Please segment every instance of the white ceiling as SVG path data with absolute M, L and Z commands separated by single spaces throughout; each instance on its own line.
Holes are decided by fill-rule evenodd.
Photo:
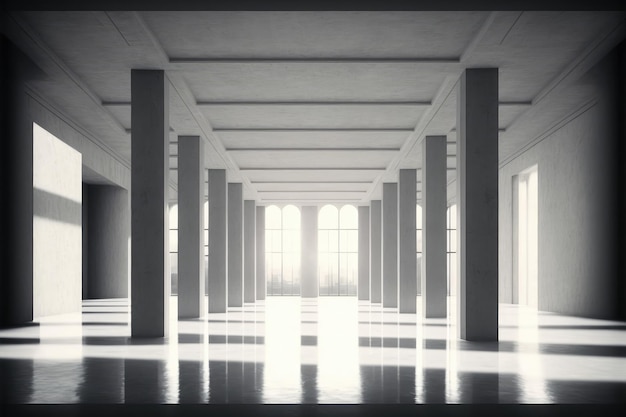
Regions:
M 421 168 L 421 141 L 425 135 L 448 135 L 448 178 L 454 180 L 456 125 L 456 84 L 463 69 L 471 67 L 499 67 L 500 159 L 502 163 L 593 96 L 580 78 L 595 62 L 624 38 L 624 12 L 145 12 L 137 12 L 13 12 L 4 18 L 6 33 L 32 57 L 50 77 L 33 83 L 32 88 L 109 146 L 116 155 L 130 162 L 130 69 L 135 68 L 165 69 L 170 81 L 171 168 L 177 167 L 177 135 L 199 135 L 207 140 L 206 166 L 227 169 L 229 182 L 244 182 L 245 197 L 255 199 L 261 204 L 293 202 L 310 203 L 329 201 L 363 203 L 380 196 L 380 182 L 396 180 L 398 168 Z M 176 170 L 171 170 L 172 186 L 176 189 Z

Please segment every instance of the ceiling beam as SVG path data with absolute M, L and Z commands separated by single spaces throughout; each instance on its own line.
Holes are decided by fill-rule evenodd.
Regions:
M 499 101 L 498 105 L 502 107 L 529 107 L 533 105 L 532 101 L 520 101 L 511 100 L 507 101 Z
M 224 132 L 228 133 L 245 132 L 320 132 L 404 132 L 408 133 L 413 132 L 413 128 L 371 128 L 355 127 L 353 128 L 214 128 L 213 131 L 217 133 Z
M 251 181 L 251 184 L 359 184 L 357 183 L 369 184 L 373 181 L 365 181 L 357 180 L 355 181 Z
M 298 57 L 242 57 L 238 58 L 228 57 L 170 57 L 168 61 L 172 64 L 207 64 L 224 63 L 247 64 L 309 64 L 315 63 L 328 64 L 374 64 L 378 63 L 385 64 L 458 64 L 460 61 L 460 57 L 455 56 L 453 57 L 380 57 L 376 58 L 366 57 L 310 57 L 306 58 Z
M 299 148 L 295 147 L 293 148 L 226 148 L 226 151 L 231 152 L 243 152 L 252 151 L 256 152 L 277 151 L 283 152 L 284 151 L 290 152 L 293 151 L 334 151 L 346 152 L 361 151 L 399 151 L 400 148 L 337 148 Z
M 335 105 L 346 106 L 431 106 L 433 101 L 413 100 L 364 100 L 342 101 L 301 101 L 297 100 L 289 101 L 269 101 L 247 100 L 200 100 L 196 101 L 196 106 L 331 106 Z M 102 100 L 101 105 L 105 107 L 131 107 L 131 101 L 111 100 Z M 524 107 L 533 105 L 532 101 L 524 101 L 508 100 L 499 102 L 499 106 L 505 107 L 509 106 Z
M 348 201 L 362 201 L 362 199 L 356 198 L 300 198 L 266 198 L 261 200 L 265 202 L 280 201 L 287 201 L 291 202 L 306 201 L 335 201 L 339 202 Z
M 326 170 L 351 171 L 384 171 L 387 167 L 352 167 L 348 168 L 344 167 L 240 167 L 239 169 L 242 171 L 308 171 L 322 171 Z
M 244 100 L 232 101 L 222 101 L 200 100 L 195 103 L 199 106 L 431 106 L 431 101 L 412 101 L 382 100 L 369 100 L 365 101 L 361 100 L 347 101 L 248 101 Z
M 263 2 L 252 2 L 248 0 L 232 0 L 228 2 L 211 2 L 192 0 L 180 0 L 176 2 L 153 3 L 142 0 L 127 0 L 120 2 L 94 0 L 81 3 L 80 9 L 87 11 L 97 11 L 110 9 L 150 11 L 156 9 L 166 11 L 260 11 L 264 12 L 286 10 L 310 12 L 315 11 L 329 12 L 346 11 L 350 12 L 359 11 L 371 12 L 376 11 L 402 12 L 407 11 L 457 11 L 461 10 L 488 11 L 493 9 L 518 11 L 523 10 L 557 11 L 562 10 L 611 10 L 615 8 L 615 0 L 569 0 L 565 2 L 561 0 L 531 0 L 503 2 L 499 0 L 444 0 L 436 2 L 424 0 L 417 0 L 409 2 L 405 0 L 388 0 L 383 2 L 379 1 L 363 0 L 357 3 L 347 2 L 338 2 L 334 0 L 324 0 L 289 2 L 282 0 L 267 0 Z M 42 10 L 64 11 L 77 9 L 75 1 L 63 0 L 58 0 L 54 2 L 43 2 L 39 0 L 5 0 L 2 6 L 8 10 Z
M 456 133 L 457 131 L 456 127 L 453 128 L 448 132 L 452 133 Z M 506 128 L 503 128 L 501 127 L 497 129 L 499 130 L 497 131 L 502 132 L 506 132 Z M 454 142 L 446 142 L 449 143 L 456 143 Z
M 131 134 L 132 130 L 131 128 L 126 128 L 125 131 L 126 134 Z M 169 130 L 170 133 L 176 132 L 175 131 L 170 125 Z
M 366 190 L 261 190 L 257 190 L 257 193 L 271 194 L 276 193 L 283 193 L 281 194 L 290 193 L 321 193 L 319 194 L 326 193 L 366 193 Z

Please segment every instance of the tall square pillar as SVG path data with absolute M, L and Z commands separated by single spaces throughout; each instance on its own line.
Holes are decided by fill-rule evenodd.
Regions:
M 422 201 L 423 209 L 422 222 L 423 244 L 422 269 L 422 298 L 423 316 L 427 318 L 445 318 L 447 314 L 447 257 L 446 245 L 447 239 L 446 232 L 447 185 L 446 148 L 446 136 L 426 136 L 423 142 L 422 183 Z
M 83 299 L 120 298 L 128 297 L 129 273 L 128 269 L 129 253 L 128 246 L 130 231 L 130 216 L 129 191 L 123 188 L 109 185 L 83 184 L 83 278 Z
M 400 169 L 399 176 L 398 211 L 399 233 L 399 313 L 416 313 L 416 307 L 417 286 L 416 243 L 416 169 Z
M 256 290 L 256 267 L 255 263 L 256 255 L 256 239 L 255 235 L 256 231 L 256 206 L 254 200 L 245 200 L 244 203 L 244 302 L 250 303 L 255 302 Z
M 229 183 L 228 186 L 228 284 L 228 307 L 239 307 L 243 306 L 243 191 L 241 183 Z
M 381 230 L 382 226 L 381 209 L 381 200 L 371 200 L 370 227 L 370 297 L 372 303 L 381 303 L 382 299 L 382 284 L 381 280 L 382 272 L 382 251 Z
M 227 290 L 226 280 L 227 274 L 227 193 L 226 171 L 222 169 L 209 169 L 208 175 L 209 225 L 208 232 L 209 236 L 208 289 L 208 309 L 209 313 L 224 313 L 227 309 L 227 304 L 226 300 Z
M 32 117 L 29 113 L 29 97 L 26 92 L 26 84 L 34 74 L 36 66 L 16 47 L 4 35 L 0 35 L 0 106 L 2 113 L 0 120 L 0 135 L 4 148 L 0 156 L 0 174 L 3 190 L 3 213 L 1 239 L 3 248 L 1 257 L 3 268 L 0 278 L 0 328 L 20 325 L 33 320 L 34 271 L 33 246 L 33 128 Z
M 370 300 L 370 208 L 367 206 L 359 206 L 358 209 L 358 300 Z
M 178 175 L 178 214 L 179 218 L 178 241 L 178 318 L 198 318 L 203 316 L 207 310 L 204 305 L 205 283 L 204 260 L 204 215 L 203 211 L 204 199 L 204 141 L 198 136 L 179 136 L 178 155 L 179 162 Z
M 315 206 L 304 206 L 301 210 L 301 237 L 302 241 L 301 248 L 301 297 L 318 297 L 318 270 L 317 266 L 318 262 L 318 208 Z
M 131 337 L 168 337 L 169 300 L 170 291 L 168 206 L 167 208 L 169 169 L 169 86 L 163 70 L 132 70 L 131 71 L 131 149 L 132 155 L 131 180 Z
M 398 307 L 398 183 L 383 183 L 382 218 L 382 280 L 383 286 L 382 291 L 383 307 Z
M 256 209 L 256 300 L 264 300 L 266 292 L 265 275 L 265 206 L 258 206 Z
M 461 339 L 473 341 L 498 341 L 498 69 L 494 68 L 466 69 L 461 77 L 458 98 L 457 128 L 458 132 L 457 151 L 457 183 L 459 242 L 458 250 L 459 262 L 459 316 L 458 325 Z

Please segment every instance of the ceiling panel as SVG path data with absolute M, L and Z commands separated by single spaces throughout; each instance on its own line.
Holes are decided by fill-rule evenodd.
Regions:
M 317 169 L 305 170 L 271 170 L 244 170 L 243 173 L 251 182 L 264 181 L 299 181 L 316 182 L 339 181 L 374 181 L 383 171 L 383 169 L 377 170 L 361 170 L 357 169 L 343 170 L 321 170 Z
M 292 199 L 363 199 L 366 195 L 366 191 L 320 191 L 309 190 L 305 191 L 276 191 L 258 192 L 258 197 L 264 200 L 281 199 L 287 198 Z
M 270 191 L 290 191 L 295 192 L 304 190 L 313 191 L 331 191 L 335 192 L 352 191 L 367 191 L 372 184 L 373 183 L 369 182 L 264 182 L 260 183 L 256 182 L 252 183 L 259 193 Z
M 410 132 L 378 131 L 302 131 L 295 132 L 291 131 L 221 131 L 216 134 L 221 140 L 226 148 L 282 148 L 286 147 L 301 148 L 326 148 L 333 147 L 344 148 L 348 147 L 367 148 L 387 148 L 402 147 Z
M 244 105 L 238 106 L 215 106 L 202 106 L 204 114 L 215 129 L 244 128 L 259 128 L 266 129 L 279 128 L 296 129 L 319 128 L 398 128 L 411 129 L 415 127 L 424 110 L 424 106 L 387 106 L 365 105 L 354 106 L 336 105 L 313 106 L 307 105 L 287 105 L 265 106 Z
M 326 150 L 322 151 L 306 151 L 292 150 L 288 151 L 274 150 L 269 151 L 230 151 L 229 153 L 240 168 L 278 168 L 299 167 L 322 168 L 385 168 L 397 153 L 396 151 L 356 151 L 352 150 L 346 151 L 330 151 Z
M 446 76 L 454 73 L 459 66 L 455 64 L 452 69 L 437 64 L 391 63 L 206 63 L 199 65 L 193 65 L 181 71 L 198 101 L 258 100 L 279 101 L 305 100 L 310 101 L 388 100 L 431 101 Z
M 484 12 L 299 12 L 280 11 L 270 13 L 262 12 L 145 12 L 141 14 L 169 55 L 180 57 L 215 56 L 229 57 L 252 56 L 258 57 L 275 56 L 426 56 L 435 57 L 460 55 L 471 37 L 480 27 L 488 13 Z

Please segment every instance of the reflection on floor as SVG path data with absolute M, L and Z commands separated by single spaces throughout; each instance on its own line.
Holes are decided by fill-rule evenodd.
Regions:
M 199 320 L 175 320 L 177 298 L 172 296 L 170 307 L 172 316 L 169 339 L 130 339 L 128 299 L 85 300 L 82 314 L 48 317 L 28 326 L 0 331 L 0 370 L 3 398 L 8 403 L 363 403 L 626 403 L 626 325 L 622 323 L 570 317 L 504 304 L 500 306 L 500 343 L 474 343 L 458 340 L 454 319 L 426 319 L 347 297 L 322 297 L 313 300 L 279 296 Z M 455 317 L 455 299 L 449 299 L 449 317 Z

